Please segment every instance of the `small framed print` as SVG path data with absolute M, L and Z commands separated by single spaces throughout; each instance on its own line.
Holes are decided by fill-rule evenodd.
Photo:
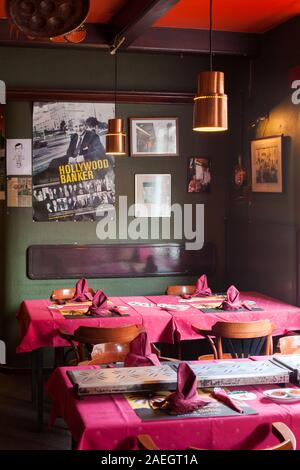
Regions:
M 252 192 L 265 192 L 282 193 L 282 136 L 275 136 L 271 137 L 256 139 L 251 141 L 251 156 L 252 178 Z
M 211 182 L 211 175 L 210 160 L 206 158 L 195 157 L 191 157 L 188 161 L 188 193 L 200 193 L 204 192 L 205 193 L 210 192 Z
M 178 156 L 178 118 L 130 118 L 130 152 L 132 157 L 143 156 Z
M 135 217 L 171 217 L 171 174 L 135 174 Z
M 7 150 L 6 155 L 7 171 L 7 175 L 20 175 L 22 176 L 27 175 L 31 175 L 32 171 L 32 143 L 31 139 L 7 139 Z

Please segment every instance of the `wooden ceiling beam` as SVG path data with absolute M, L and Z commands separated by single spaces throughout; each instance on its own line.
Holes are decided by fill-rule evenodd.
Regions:
M 188 53 L 198 53 L 200 54 L 209 53 L 209 35 L 207 30 L 197 30 L 166 28 L 152 28 L 147 30 L 137 39 L 129 45 L 126 44 L 127 51 L 136 51 L 147 52 L 151 51 L 175 53 L 181 52 Z M 9 23 L 5 20 L 0 20 L 0 45 L 23 47 L 46 47 L 56 48 L 99 49 L 110 49 L 110 44 L 108 38 L 110 31 L 110 26 L 90 23 L 86 24 L 87 32 L 86 40 L 78 44 L 70 43 L 66 42 L 62 43 L 55 43 L 44 39 L 30 39 L 17 30 L 11 30 Z M 260 41 L 263 35 L 257 34 L 215 31 L 213 33 L 213 51 L 217 54 L 242 55 L 254 57 L 259 49 Z M 123 43 L 121 47 L 125 47 Z
M 123 49 L 128 47 L 149 28 L 171 8 L 180 1 L 178 0 L 131 0 L 113 17 L 109 24 L 111 31 L 109 39 L 112 47 L 119 47 Z
M 202 53 L 200 54 L 209 53 L 209 33 L 207 30 L 168 28 L 151 28 L 131 44 L 130 50 L 168 52 Z M 222 54 L 252 56 L 256 56 L 259 49 L 262 36 L 261 34 L 213 31 L 213 52 L 217 54 Z

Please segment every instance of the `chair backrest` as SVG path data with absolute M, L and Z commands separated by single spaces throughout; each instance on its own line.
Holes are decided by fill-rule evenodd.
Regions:
M 279 339 L 278 344 L 278 348 L 280 353 L 283 354 L 300 354 L 300 335 L 296 335 L 294 336 L 286 336 Z
M 174 285 L 172 286 L 168 286 L 166 290 L 166 294 L 169 295 L 177 295 L 186 294 L 191 295 L 195 292 L 196 286 L 194 285 Z
M 212 332 L 216 339 L 217 354 L 219 359 L 223 359 L 223 349 L 224 349 L 231 354 L 233 358 L 238 358 L 247 357 L 251 355 L 269 355 L 273 352 L 271 335 L 275 328 L 273 324 L 268 320 L 263 320 L 247 322 L 217 322 L 212 328 Z
M 272 447 L 266 448 L 261 450 L 296 450 L 296 439 L 292 431 L 285 423 L 279 422 L 273 422 L 272 425 L 272 433 L 279 439 L 280 443 Z M 165 450 L 159 448 L 153 440 L 151 436 L 146 434 L 141 434 L 137 436 L 137 442 L 139 450 Z M 199 448 L 193 447 L 189 447 L 188 450 L 206 450 Z
M 214 353 L 215 359 L 223 359 L 225 355 L 222 350 L 231 354 L 232 358 L 238 358 L 247 357 L 251 355 L 269 355 L 273 353 L 272 334 L 276 327 L 268 320 L 259 320 L 261 321 L 241 322 L 218 322 L 209 330 L 204 330 L 198 325 L 193 325 L 193 329 L 209 340 Z
M 284 423 L 280 422 L 276 422 L 272 423 L 272 432 L 280 441 L 280 443 L 272 447 L 264 449 L 265 450 L 296 450 L 296 439 L 294 434 L 290 428 Z
M 50 295 L 51 300 L 70 300 L 74 297 L 75 293 L 75 288 L 61 288 L 63 289 L 59 289 L 53 290 L 51 296 Z M 95 294 L 94 289 L 90 288 L 89 287 L 89 292 L 93 295 Z
M 141 326 L 133 325 L 116 328 L 99 328 L 82 326 L 76 329 L 73 336 L 74 341 L 78 342 L 80 361 L 84 361 L 83 345 L 103 345 L 92 360 L 88 361 L 88 365 L 99 364 L 106 364 L 116 362 L 123 362 L 129 351 L 129 343 L 145 329 Z

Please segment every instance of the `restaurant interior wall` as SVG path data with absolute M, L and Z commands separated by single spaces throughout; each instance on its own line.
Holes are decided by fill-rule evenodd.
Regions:
M 234 128 L 227 133 L 216 133 L 208 135 L 200 135 L 192 131 L 192 114 L 193 104 L 118 104 L 118 114 L 126 120 L 132 116 L 175 116 L 179 118 L 180 157 L 121 157 L 116 160 L 116 196 L 127 195 L 130 205 L 134 200 L 134 174 L 139 173 L 170 173 L 172 177 L 172 203 L 205 203 L 205 240 L 215 243 L 217 247 L 217 273 L 210 281 L 214 289 L 223 289 L 226 284 L 224 277 L 225 267 L 225 221 L 228 210 L 228 190 L 230 178 L 230 164 L 228 166 L 230 133 L 236 133 Z M 24 358 L 16 357 L 14 353 L 18 338 L 18 331 L 15 316 L 19 303 L 26 298 L 48 298 L 52 289 L 75 284 L 75 280 L 39 281 L 29 280 L 26 275 L 26 249 L 31 244 L 64 244 L 69 243 L 90 244 L 101 243 L 96 236 L 96 224 L 92 222 L 41 222 L 32 222 L 32 210 L 28 208 L 7 209 L 1 201 L 1 257 L 3 261 L 1 270 L 0 291 L 2 302 L 1 325 L 1 337 L 7 342 L 9 362 L 23 362 Z M 30 89 L 113 90 L 113 59 L 107 52 L 92 50 L 77 50 L 1 47 L 0 52 L 1 79 L 5 81 L 8 88 Z M 195 92 L 198 72 L 207 68 L 208 57 L 200 55 L 119 53 L 118 86 L 120 90 Z M 92 279 L 88 281 L 94 289 L 101 288 L 109 295 L 162 294 L 168 284 L 189 283 L 195 279 L 180 277 L 164 277 L 160 278 L 116 279 Z M 210 194 L 188 194 L 187 189 L 187 161 L 190 156 L 211 157 L 212 187 Z M 7 106 L 7 138 L 32 138 L 32 102 L 9 102 Z M 226 89 L 229 96 L 229 123 L 234 120 L 236 83 L 239 75 L 238 71 L 246 66 L 247 62 L 243 57 L 222 56 L 214 58 L 215 67 L 226 73 Z
M 232 184 L 230 208 L 227 236 L 227 279 L 238 284 L 242 290 L 254 289 L 291 303 L 297 303 L 297 292 L 298 250 L 297 244 L 299 220 L 299 175 L 300 135 L 299 131 L 300 105 L 293 104 L 291 99 L 292 91 L 289 81 L 289 69 L 300 65 L 300 51 L 295 45 L 299 40 L 300 17 L 297 17 L 264 34 L 260 55 L 252 63 L 251 92 L 247 99 L 247 110 L 244 137 L 245 146 L 243 162 L 247 169 L 249 182 L 251 174 L 250 140 L 256 138 L 283 135 L 283 193 L 253 193 L 246 191 L 244 201 L 239 200 Z M 254 235 L 258 230 L 262 235 L 258 242 Z M 256 123 L 259 117 L 267 118 Z M 237 151 L 232 157 L 237 161 Z M 279 237 L 285 241 L 279 244 Z

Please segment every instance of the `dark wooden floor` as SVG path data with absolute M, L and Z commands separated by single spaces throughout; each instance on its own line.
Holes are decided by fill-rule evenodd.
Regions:
M 39 434 L 36 430 L 36 414 L 31 403 L 30 382 L 30 371 L 4 371 L 0 369 L 0 450 L 66 450 L 71 448 L 71 436 L 64 423 L 61 419 L 57 420 L 54 427 L 49 430 L 46 424 L 44 432 Z M 45 424 L 47 423 L 50 407 L 50 403 L 45 403 Z

